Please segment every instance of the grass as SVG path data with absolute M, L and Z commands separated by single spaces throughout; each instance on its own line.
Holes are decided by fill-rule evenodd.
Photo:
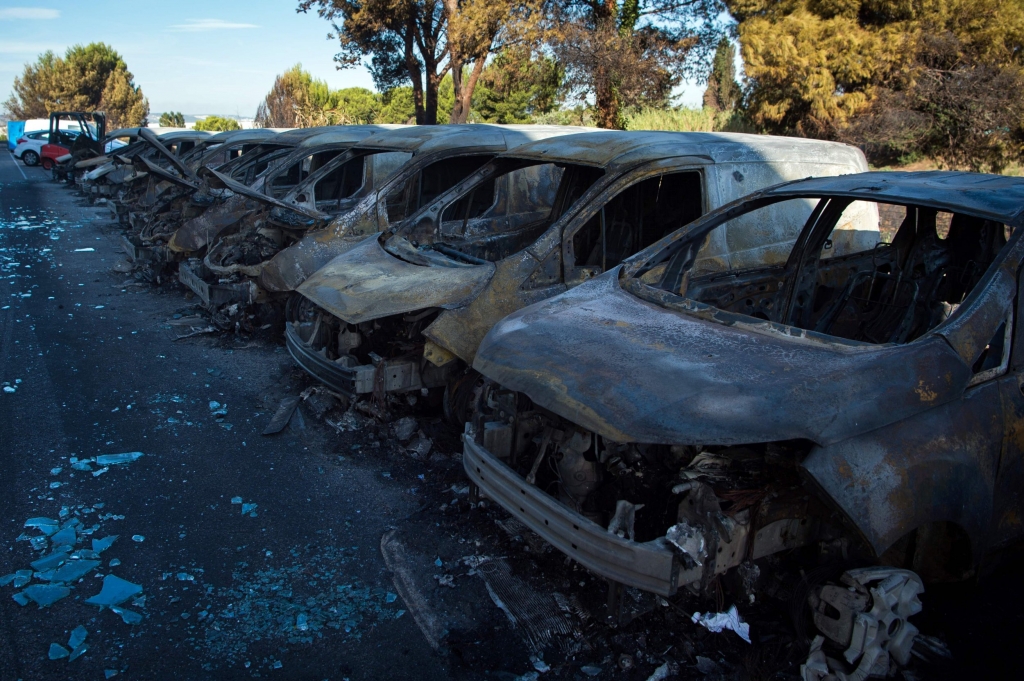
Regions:
M 709 108 L 695 109 L 680 107 L 669 109 L 647 108 L 627 112 L 624 117 L 624 126 L 626 130 L 655 130 L 679 132 L 758 132 L 736 111 L 719 111 Z

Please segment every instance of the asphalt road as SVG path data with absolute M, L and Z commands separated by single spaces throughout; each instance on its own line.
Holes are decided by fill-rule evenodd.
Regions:
M 92 539 L 119 535 L 95 571 L 74 584 L 70 595 L 45 608 L 15 603 L 11 584 L 0 588 L 0 679 L 103 679 L 115 672 L 128 678 L 448 679 L 448 662 L 432 650 L 395 591 L 380 552 L 381 536 L 423 502 L 368 461 L 343 454 L 353 446 L 343 436 L 324 441 L 323 428 L 298 418 L 280 436 L 260 437 L 273 412 L 266 397 L 289 392 L 293 365 L 279 345 L 199 337 L 176 342 L 167 321 L 187 305 L 180 292 L 164 296 L 111 269 L 121 252 L 106 209 L 90 207 L 36 168 L 25 168 L 3 153 L 0 166 L 0 381 L 8 389 L 0 393 L 0 575 L 24 569 L 41 556 L 22 536 L 41 534 L 22 526 L 31 517 L 82 521 L 77 548 L 89 548 Z M 122 605 L 142 615 L 141 624 L 127 625 L 117 613 L 84 602 L 101 591 L 102 575 L 114 575 L 142 587 L 144 597 Z M 81 624 L 88 632 L 88 651 L 74 661 L 47 658 L 51 642 L 66 646 L 71 631 Z M 103 468 L 95 463 L 72 469 L 72 458 L 141 451 L 138 461 Z

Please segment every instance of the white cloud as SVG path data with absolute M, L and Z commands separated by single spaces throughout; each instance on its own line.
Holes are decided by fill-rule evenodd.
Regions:
M 203 32 L 221 30 L 232 30 L 258 28 L 258 26 L 253 24 L 231 22 L 219 19 L 192 19 L 183 24 L 171 25 L 170 29 L 177 32 Z
M 59 10 L 43 8 L 14 7 L 10 8 L 0 9 L 0 20 L 25 19 L 33 19 L 44 20 L 59 19 L 61 14 Z

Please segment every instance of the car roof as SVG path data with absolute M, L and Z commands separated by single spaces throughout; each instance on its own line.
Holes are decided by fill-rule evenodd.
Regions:
M 352 125 L 348 126 L 340 126 L 305 138 L 296 146 L 303 147 L 309 147 L 327 145 L 352 145 L 374 135 L 404 128 L 410 126 L 396 125 Z
M 208 141 L 212 144 L 237 143 L 245 143 L 262 141 L 270 138 L 279 133 L 284 131 L 284 129 L 261 128 L 251 128 L 249 129 L 224 131 L 213 134 Z
M 730 162 L 783 162 L 806 158 L 817 164 L 836 164 L 848 167 L 862 158 L 860 149 L 842 143 L 789 137 L 735 133 L 673 132 L 656 131 L 599 131 L 545 140 L 524 145 L 504 155 L 509 157 L 592 165 L 614 170 L 671 157 L 684 156 L 704 157 L 715 163 Z
M 213 135 L 213 133 L 208 131 L 197 131 L 189 129 L 176 129 L 172 131 L 164 133 L 156 133 L 161 142 L 171 142 L 181 140 L 203 140 Z
M 319 127 L 301 128 L 297 128 L 281 132 L 263 141 L 269 144 L 274 144 L 286 146 L 296 146 L 305 139 L 310 137 L 328 132 L 341 130 L 348 126 L 317 126 Z
M 375 135 L 358 144 L 358 148 L 376 149 L 424 154 L 446 149 L 461 148 L 477 148 L 495 151 L 504 151 L 536 140 L 594 130 L 590 128 L 569 126 L 521 125 L 459 124 L 459 125 L 411 126 Z
M 952 212 L 966 213 L 1008 224 L 1016 224 L 1021 220 L 1024 209 L 1024 178 L 1007 176 L 956 171 L 875 171 L 832 177 L 810 178 L 775 186 L 764 191 L 761 195 L 776 196 L 791 196 L 835 194 L 884 203 L 918 204 Z

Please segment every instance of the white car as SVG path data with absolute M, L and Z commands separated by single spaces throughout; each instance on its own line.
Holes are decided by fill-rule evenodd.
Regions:
M 17 145 L 12 153 L 15 157 L 20 159 L 28 166 L 34 166 L 39 164 L 41 155 L 41 147 L 49 142 L 49 130 L 40 130 L 26 133 L 21 136 L 17 141 Z M 74 130 L 61 130 L 74 137 L 78 135 L 80 131 Z

